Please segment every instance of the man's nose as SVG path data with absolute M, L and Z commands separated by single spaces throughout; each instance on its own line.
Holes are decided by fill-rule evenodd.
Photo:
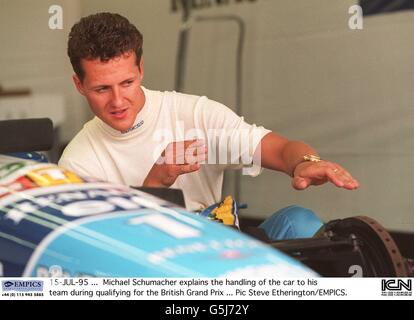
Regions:
M 112 89 L 112 97 L 111 102 L 112 106 L 117 108 L 122 107 L 122 95 L 120 90 L 118 90 L 120 89 L 116 87 Z

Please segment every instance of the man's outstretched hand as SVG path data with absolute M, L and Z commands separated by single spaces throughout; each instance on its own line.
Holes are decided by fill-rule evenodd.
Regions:
M 302 162 L 297 165 L 294 171 L 292 182 L 293 187 L 298 190 L 303 190 L 312 185 L 319 185 L 330 182 L 338 187 L 353 190 L 359 187 L 358 181 L 352 177 L 350 173 L 339 165 L 328 161 L 320 161 L 318 162 Z
M 174 142 L 170 143 L 153 166 L 145 179 L 143 186 L 150 187 L 170 187 L 175 182 L 179 175 L 194 172 L 200 169 L 200 164 L 204 163 L 207 157 L 207 148 L 203 140 L 185 140 L 187 141 Z

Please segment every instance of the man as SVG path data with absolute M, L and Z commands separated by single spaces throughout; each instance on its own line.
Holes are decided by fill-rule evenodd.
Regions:
M 319 159 L 317 151 L 302 142 L 289 140 L 261 127 L 248 124 L 243 119 L 221 104 L 206 98 L 173 92 L 161 92 L 149 90 L 141 86 L 144 73 L 144 63 L 142 57 L 143 35 L 125 18 L 117 14 L 99 13 L 81 19 L 71 30 L 68 43 L 68 54 L 75 73 L 73 80 L 77 89 L 87 100 L 96 117 L 87 123 L 66 148 L 59 164 L 82 175 L 94 177 L 102 180 L 137 186 L 175 187 L 183 190 L 187 209 L 197 211 L 221 200 L 223 176 L 224 169 L 245 165 L 258 164 L 262 167 L 284 172 L 292 177 L 292 186 L 301 191 L 311 185 L 318 185 L 329 182 L 339 187 L 351 190 L 358 188 L 358 182 L 343 168 L 335 163 Z M 293 206 L 281 210 L 261 224 L 271 239 L 291 238 L 312 236 L 321 225 L 320 220 L 309 210 Z M 254 165 L 248 174 L 257 175 Z M 231 157 L 222 161 L 222 153 Z

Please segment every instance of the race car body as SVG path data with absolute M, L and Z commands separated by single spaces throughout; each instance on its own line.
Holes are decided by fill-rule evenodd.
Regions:
M 316 273 L 296 260 L 265 244 L 233 229 L 207 219 L 146 193 L 124 186 L 87 179 L 50 163 L 41 163 L 0 155 L 0 275 L 5 276 L 50 276 L 147 277 L 247 277 L 251 276 L 292 277 L 315 277 Z

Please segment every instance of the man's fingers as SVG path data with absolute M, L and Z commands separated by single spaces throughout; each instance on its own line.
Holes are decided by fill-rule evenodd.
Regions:
M 311 181 L 309 178 L 305 178 L 297 176 L 295 176 L 292 181 L 292 186 L 297 190 L 303 190 L 307 188 L 310 185 Z
M 184 148 L 186 149 L 190 147 L 195 148 L 202 146 L 205 146 L 205 141 L 201 139 L 196 139 L 194 140 L 185 140 L 184 143 Z
M 332 164 L 331 168 L 332 168 L 334 173 L 335 173 L 339 176 L 343 177 L 345 181 L 346 180 L 354 180 L 350 173 L 342 167 L 340 165 L 336 164 Z
M 199 150 L 196 151 L 189 149 L 188 148 L 185 154 L 185 163 L 187 164 L 204 163 L 207 158 L 207 148 L 203 147 L 200 147 Z
M 337 164 L 333 164 L 333 171 L 341 180 L 344 184 L 344 188 L 351 190 L 355 189 L 359 187 L 359 184 L 357 180 L 353 178 L 351 174 L 345 169 L 339 165 Z
M 355 189 L 359 187 L 359 185 L 358 181 L 353 178 L 347 171 L 338 166 L 337 168 L 332 169 L 328 169 L 327 174 L 329 181 L 336 185 L 336 186 L 345 188 L 346 189 L 351 190 Z
M 300 170 L 295 178 L 292 182 L 293 187 L 299 190 L 302 190 L 310 185 L 319 185 L 324 183 L 328 181 L 338 187 L 343 188 L 350 190 L 353 190 L 359 187 L 359 182 L 350 175 L 348 171 L 343 168 L 335 163 L 326 162 L 319 164 L 313 165 L 309 165 L 302 170 Z M 305 178 L 305 181 L 300 180 Z
M 336 171 L 334 169 L 328 168 L 326 171 L 327 180 L 329 181 L 338 187 L 343 187 L 345 184 L 342 177 L 340 177 L 340 174 Z
M 165 150 L 162 155 L 165 159 L 165 164 L 176 164 L 180 165 L 185 164 L 193 164 L 197 162 L 203 161 L 207 158 L 203 155 L 207 155 L 208 151 L 204 140 L 184 140 L 186 141 L 173 142 L 169 144 Z
M 188 164 L 186 165 L 180 165 L 179 168 L 180 173 L 178 174 L 184 174 L 194 172 L 200 169 L 200 164 Z

